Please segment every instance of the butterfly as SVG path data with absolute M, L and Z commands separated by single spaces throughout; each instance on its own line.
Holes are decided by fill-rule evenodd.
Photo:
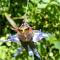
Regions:
M 11 34 L 8 38 L 7 40 L 0 40 L 0 42 L 10 42 L 8 41 L 14 42 L 18 44 L 22 43 L 21 44 L 21 47 L 17 49 L 16 54 L 15 52 L 14 57 L 18 56 L 24 49 L 27 51 L 30 56 L 33 55 L 35 56 L 33 57 L 35 57 L 39 60 L 41 60 L 41 57 L 39 53 L 36 48 L 35 44 L 33 44 L 40 41 L 44 38 L 48 38 L 49 36 L 49 34 L 47 33 L 42 32 L 40 28 L 40 30 L 34 30 L 30 27 L 32 26 L 29 26 L 29 24 L 23 20 L 22 24 L 18 27 L 14 21 L 12 20 L 8 14 L 5 14 L 5 16 L 6 18 L 13 28 L 12 29 L 18 34 L 13 35 Z

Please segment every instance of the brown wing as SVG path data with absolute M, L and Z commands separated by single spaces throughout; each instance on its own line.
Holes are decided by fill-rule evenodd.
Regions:
M 5 16 L 8 21 L 14 29 L 18 29 L 18 26 L 16 24 L 12 19 L 13 18 L 9 18 L 11 17 L 6 13 L 5 12 Z

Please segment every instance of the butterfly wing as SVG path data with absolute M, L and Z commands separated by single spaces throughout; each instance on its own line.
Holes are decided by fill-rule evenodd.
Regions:
M 5 16 L 8 21 L 14 29 L 18 29 L 17 25 L 16 24 L 12 19 L 13 18 L 9 18 L 11 17 L 6 13 L 5 12 Z
M 20 41 L 20 39 L 19 39 L 17 34 L 13 35 L 11 35 L 6 39 L 8 40 L 0 40 L 0 42 L 14 42 L 19 43 Z
M 50 37 L 49 36 L 49 34 L 47 33 L 42 32 L 39 30 L 34 30 L 33 33 L 34 31 L 33 40 L 31 41 L 35 42 L 40 41 L 44 38 Z

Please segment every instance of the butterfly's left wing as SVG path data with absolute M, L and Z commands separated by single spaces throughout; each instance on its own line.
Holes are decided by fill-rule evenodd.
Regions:
M 19 43 L 20 41 L 17 34 L 13 35 L 11 35 L 6 39 L 8 40 L 0 40 L 0 42 L 14 42 Z
M 33 30 L 34 34 L 33 36 L 33 40 L 31 41 L 36 42 L 40 41 L 44 38 L 48 38 L 50 34 L 42 32 L 39 30 Z

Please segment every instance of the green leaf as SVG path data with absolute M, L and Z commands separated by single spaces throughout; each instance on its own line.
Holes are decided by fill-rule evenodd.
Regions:
M 55 43 L 54 41 L 55 48 L 60 49 L 60 41 L 56 41 Z
M 38 4 L 38 8 L 46 8 L 47 4 L 45 4 L 41 3 L 43 4 Z

